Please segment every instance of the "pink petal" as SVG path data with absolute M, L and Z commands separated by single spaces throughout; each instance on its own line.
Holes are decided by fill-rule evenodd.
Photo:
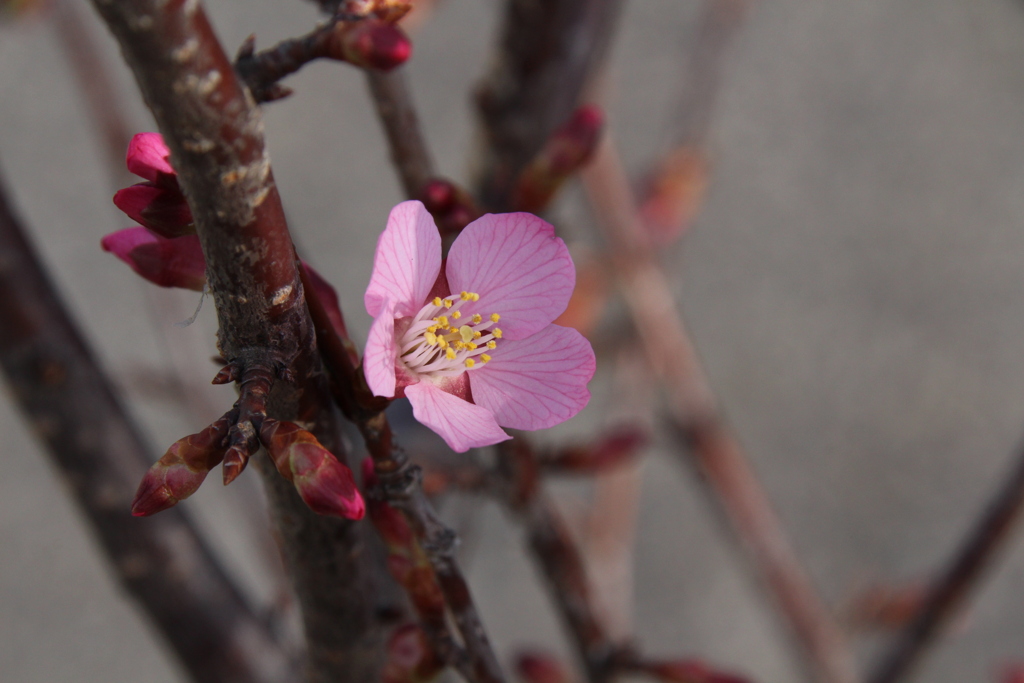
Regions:
M 574 329 L 552 325 L 526 340 L 500 342 L 486 365 L 469 373 L 474 402 L 493 412 L 499 424 L 505 427 L 528 430 L 547 428 L 573 417 L 589 402 L 590 394 L 586 386 L 595 371 L 595 357 L 589 342 Z
M 394 304 L 386 300 L 383 308 L 372 324 L 369 333 L 363 361 L 363 371 L 368 386 L 375 396 L 391 398 L 395 396 L 396 382 L 395 364 L 398 352 L 394 331 Z
M 104 237 L 101 242 L 102 249 L 112 253 L 126 263 L 138 274 L 147 280 L 160 286 L 182 288 L 202 291 L 206 281 L 206 267 L 198 236 L 192 235 L 169 239 L 154 234 L 145 228 L 137 227 L 118 231 Z
M 405 201 L 394 207 L 389 216 L 386 229 L 379 239 L 376 251 L 373 272 L 363 301 L 370 316 L 378 317 L 387 299 L 394 303 L 396 317 L 407 317 L 415 314 L 424 303 L 440 271 L 441 259 L 441 239 L 431 216 L 419 201 Z
M 423 381 L 405 388 L 405 392 L 412 405 L 414 417 L 420 422 L 439 434 L 455 452 L 464 452 L 470 448 L 491 445 L 512 438 L 500 428 L 491 412 L 484 408 L 447 393 L 429 382 Z
M 175 237 L 194 233 L 193 220 L 189 207 L 184 197 L 180 192 L 160 187 L 148 182 L 134 185 L 120 190 L 114 195 L 113 200 L 116 206 L 135 221 L 165 237 Z
M 453 294 L 463 291 L 475 292 L 481 296 L 479 302 L 464 306 L 463 313 L 501 314 L 499 325 L 508 339 L 522 339 L 544 328 L 566 309 L 575 284 L 575 269 L 564 242 L 555 236 L 553 226 L 532 215 L 524 213 L 487 214 L 467 226 L 452 246 L 447 261 L 447 277 Z
M 177 176 L 169 161 L 170 152 L 159 133 L 137 133 L 130 142 L 127 153 L 126 160 L 127 167 L 130 172 L 154 183 L 165 184 L 170 180 L 166 176 Z

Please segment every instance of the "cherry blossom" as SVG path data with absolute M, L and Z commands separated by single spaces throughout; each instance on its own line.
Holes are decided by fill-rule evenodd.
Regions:
M 551 324 L 565 310 L 575 283 L 575 270 L 566 246 L 547 222 L 527 213 L 488 214 L 469 224 L 452 245 L 447 261 L 442 265 L 440 236 L 430 215 L 418 200 L 397 204 L 378 243 L 372 276 L 363 301 L 373 320 L 364 357 L 364 373 L 369 387 L 376 396 L 409 398 L 415 418 L 435 431 L 457 452 L 510 439 L 502 427 L 529 430 L 551 427 L 576 415 L 590 401 L 587 385 L 595 370 L 595 358 L 589 342 L 575 330 Z

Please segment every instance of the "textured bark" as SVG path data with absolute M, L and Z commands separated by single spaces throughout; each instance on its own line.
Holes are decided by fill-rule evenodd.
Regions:
M 135 489 L 152 460 L 137 429 L 122 407 L 112 386 L 74 324 L 17 223 L 10 206 L 0 192 L 0 362 L 12 388 L 14 398 L 56 464 L 64 480 L 111 561 L 116 577 L 161 632 L 193 679 L 201 683 L 283 683 L 294 679 L 290 662 L 249 607 L 182 511 L 173 509 L 152 518 L 134 518 L 130 512 Z
M 171 160 L 192 211 L 207 263 L 207 274 L 219 321 L 218 345 L 222 356 L 238 369 L 245 405 L 249 386 L 261 391 L 269 377 L 273 384 L 266 403 L 268 416 L 300 423 L 343 461 L 345 455 L 316 347 L 314 331 L 307 312 L 290 237 L 264 145 L 262 116 L 234 71 L 197 0 L 94 1 L 117 40 L 171 152 Z M 355 523 L 316 516 L 291 492 L 282 487 L 272 467 L 262 467 L 289 570 L 301 604 L 309 649 L 310 681 L 375 681 L 382 663 L 382 632 L 373 615 L 372 592 L 366 589 L 373 570 L 371 554 L 364 552 Z M 256 450 L 259 410 L 237 425 L 231 442 Z

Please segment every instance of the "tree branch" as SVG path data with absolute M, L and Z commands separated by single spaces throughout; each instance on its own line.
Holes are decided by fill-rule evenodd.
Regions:
M 165 637 L 192 678 L 199 683 L 284 683 L 295 679 L 292 663 L 244 600 L 184 513 L 176 509 L 146 520 L 131 517 L 130 510 L 136 487 L 151 462 L 140 434 L 116 398 L 115 391 L 69 315 L 38 260 L 0 186 L 0 360 L 17 401 L 60 470 L 111 561 L 116 576 Z
M 870 683 L 895 683 L 907 678 L 930 646 L 938 639 L 979 584 L 985 573 L 1008 543 L 1024 509 L 1024 450 L 1018 452 L 1018 459 L 947 566 L 929 590 L 928 594 L 915 617 L 898 636 L 893 644 L 884 654 L 869 679 Z
M 379 117 L 383 125 L 390 150 L 392 161 L 401 181 L 405 195 L 411 199 L 419 198 L 424 187 L 436 174 L 430 154 L 422 135 L 413 103 L 402 70 L 383 72 L 372 70 L 365 70 L 367 82 Z
M 163 135 L 200 236 L 219 322 L 218 347 L 242 380 L 242 402 L 266 400 L 269 416 L 306 425 L 323 445 L 344 460 L 345 455 L 323 374 L 284 215 L 263 143 L 263 123 L 252 97 L 239 81 L 197 0 L 94 0 L 94 4 L 114 34 Z M 363 681 L 376 678 L 381 667 L 382 631 L 373 614 L 373 592 L 368 590 L 373 560 L 364 550 L 356 524 L 315 515 L 281 482 L 272 467 L 261 467 L 279 528 L 289 571 L 301 604 L 309 650 L 310 681 Z M 263 416 L 257 409 L 231 429 L 232 448 L 225 460 L 236 474 L 260 444 L 256 436 Z
M 579 105 L 591 78 L 603 63 L 621 8 L 621 0 L 508 0 L 493 66 L 477 92 L 477 103 L 481 119 L 483 147 L 478 154 L 476 193 L 482 207 L 489 211 L 510 211 L 513 188 L 521 171 L 538 152 L 557 126 L 564 122 Z
M 669 284 L 657 261 L 638 218 L 630 187 L 609 137 L 593 162 L 583 173 L 584 183 L 613 257 L 612 264 L 650 365 L 661 378 L 668 395 L 670 417 L 683 440 L 697 468 L 710 487 L 752 563 L 788 623 L 816 680 L 832 683 L 848 683 L 858 680 L 841 632 L 817 594 L 793 550 L 783 528 L 734 436 L 727 429 L 677 309 Z

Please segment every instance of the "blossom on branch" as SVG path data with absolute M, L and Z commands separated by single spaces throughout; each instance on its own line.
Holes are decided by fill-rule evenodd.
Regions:
M 488 214 L 469 224 L 457 238 L 442 269 L 441 238 L 429 213 L 418 200 L 397 204 L 378 243 L 372 276 L 363 301 L 373 320 L 363 361 L 366 382 L 376 396 L 409 398 L 415 418 L 435 431 L 457 452 L 510 439 L 501 427 L 530 430 L 547 428 L 573 417 L 590 401 L 587 385 L 595 370 L 595 357 L 589 342 L 577 331 L 551 324 L 565 310 L 575 283 L 575 269 L 564 242 L 555 236 L 552 225 L 526 213 Z

